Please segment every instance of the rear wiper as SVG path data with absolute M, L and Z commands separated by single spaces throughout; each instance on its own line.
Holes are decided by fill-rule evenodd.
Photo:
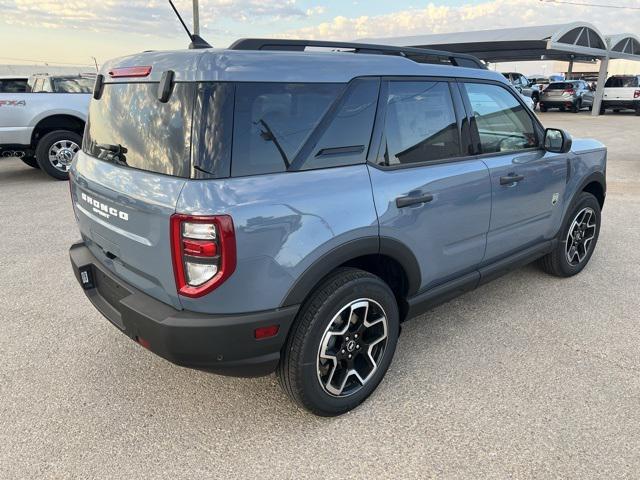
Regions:
M 261 132 L 261 136 L 264 140 L 273 142 L 281 156 L 287 170 L 289 169 L 290 165 L 288 158 L 276 136 L 270 127 L 264 119 L 260 119 L 257 123 L 261 124 L 264 127 L 265 131 Z
M 114 154 L 110 155 L 110 159 L 119 163 L 126 164 L 126 159 L 125 155 L 129 150 L 121 144 L 95 144 L 95 148 L 96 148 L 104 152 L 108 152 Z

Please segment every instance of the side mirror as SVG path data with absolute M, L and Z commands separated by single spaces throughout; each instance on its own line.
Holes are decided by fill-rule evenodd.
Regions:
M 544 143 L 544 147 L 547 151 L 555 153 L 567 153 L 571 150 L 572 144 L 572 138 L 569 133 L 561 129 L 548 128 L 545 130 Z

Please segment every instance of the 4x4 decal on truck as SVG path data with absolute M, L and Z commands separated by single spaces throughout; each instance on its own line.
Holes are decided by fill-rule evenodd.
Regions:
M 0 100 L 0 107 L 5 106 L 9 106 L 22 107 L 26 106 L 26 101 L 24 100 Z

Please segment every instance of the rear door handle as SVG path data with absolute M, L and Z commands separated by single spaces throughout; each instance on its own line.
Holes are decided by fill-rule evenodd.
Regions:
M 396 198 L 396 204 L 397 208 L 402 208 L 413 205 L 426 203 L 431 202 L 434 198 L 432 194 L 425 194 L 418 196 L 405 196 Z
M 509 175 L 500 177 L 500 185 L 507 185 L 522 181 L 525 177 L 522 175 L 511 174 Z

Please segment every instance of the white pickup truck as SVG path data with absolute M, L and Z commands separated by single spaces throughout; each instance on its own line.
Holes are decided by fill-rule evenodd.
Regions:
M 623 109 L 630 109 L 635 110 L 636 115 L 640 116 L 640 75 L 617 75 L 608 78 L 605 84 L 604 91 L 604 95 L 601 107 L 600 113 L 604 114 L 607 109 L 612 109 L 617 112 Z
M 19 157 L 26 164 L 34 168 L 40 168 L 52 177 L 61 180 L 68 179 L 68 169 L 75 154 L 80 148 L 95 78 L 87 75 L 68 76 L 36 75 L 30 78 L 28 92 L 18 93 L 0 93 L 0 154 L 4 157 Z

